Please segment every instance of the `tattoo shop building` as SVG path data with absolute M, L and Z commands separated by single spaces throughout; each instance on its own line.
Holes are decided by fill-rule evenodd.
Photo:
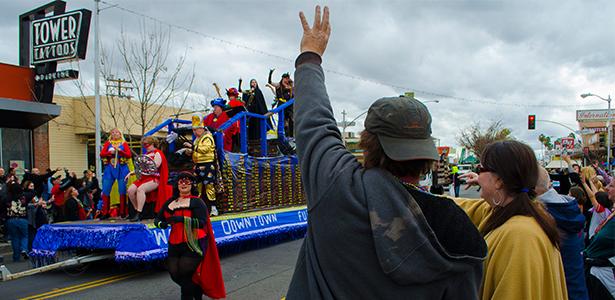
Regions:
M 19 65 L 0 63 L 0 167 L 16 167 L 20 170 L 33 167 L 44 168 L 49 167 L 49 131 L 48 122 L 61 114 L 61 107 L 53 103 L 54 81 L 65 79 L 75 79 L 79 72 L 72 70 L 57 70 L 58 63 L 85 58 L 91 13 L 87 10 L 79 10 L 65 13 L 66 3 L 62 1 L 54 1 L 19 16 Z

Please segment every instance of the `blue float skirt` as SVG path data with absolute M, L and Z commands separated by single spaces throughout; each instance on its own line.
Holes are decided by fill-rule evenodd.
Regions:
M 58 251 L 82 249 L 91 250 L 114 250 L 116 262 L 150 262 L 166 258 L 170 228 L 164 230 L 157 228 L 151 223 L 133 223 L 121 221 L 108 220 L 102 221 L 90 220 L 44 225 L 39 229 L 35 238 L 31 255 L 35 265 L 44 265 L 54 261 Z M 303 206 L 272 210 L 228 215 L 212 218 L 212 226 L 220 255 L 228 254 L 261 247 L 292 239 L 303 238 L 307 227 L 307 209 Z

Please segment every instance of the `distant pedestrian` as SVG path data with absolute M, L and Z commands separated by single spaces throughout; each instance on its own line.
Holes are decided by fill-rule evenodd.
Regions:
M 452 186 L 454 190 L 454 197 L 459 197 L 461 182 L 462 182 L 459 177 L 459 170 L 457 166 L 453 166 L 451 169 L 451 176 Z
M 18 262 L 20 259 L 20 254 L 24 259 L 28 258 L 27 252 L 28 246 L 28 232 L 27 209 L 27 202 L 20 189 L 14 191 L 19 193 L 14 194 L 7 213 L 8 218 L 6 224 L 8 233 L 10 237 L 13 254 L 13 261 Z

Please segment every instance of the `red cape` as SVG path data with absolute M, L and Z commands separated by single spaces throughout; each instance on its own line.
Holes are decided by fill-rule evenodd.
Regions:
M 192 278 L 193 282 L 199 285 L 205 295 L 213 299 L 219 299 L 226 298 L 226 293 L 217 248 L 209 216 L 207 216 L 207 221 L 206 228 L 208 245 L 203 258 Z
M 161 159 L 161 164 L 159 168 L 159 173 L 160 175 L 158 188 L 154 191 L 148 193 L 146 197 L 146 202 L 155 202 L 155 213 L 158 213 L 163 206 L 166 201 L 171 197 L 172 193 L 172 186 L 168 185 L 168 177 L 169 175 L 167 161 L 165 156 L 163 152 L 158 149 L 154 150 L 160 155 Z

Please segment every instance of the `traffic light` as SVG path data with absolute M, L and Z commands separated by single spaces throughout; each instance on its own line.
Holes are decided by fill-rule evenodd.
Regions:
M 528 118 L 528 130 L 535 130 L 536 126 L 536 119 L 535 115 L 529 115 Z

